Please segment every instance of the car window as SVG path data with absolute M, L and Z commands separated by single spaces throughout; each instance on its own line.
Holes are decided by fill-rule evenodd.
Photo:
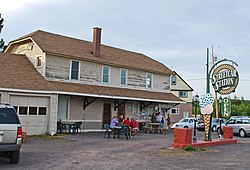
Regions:
M 0 108 L 0 124 L 18 124 L 20 123 L 18 118 L 14 109 L 10 108 Z
M 236 124 L 242 124 L 242 120 L 241 119 L 237 119 L 236 122 Z
M 235 123 L 235 119 L 231 119 L 226 123 L 229 124 L 234 124 Z
M 183 119 L 179 122 L 188 122 L 188 119 Z
M 191 119 L 190 118 L 189 123 L 192 123 L 193 121 L 193 119 Z
M 249 119 L 242 119 L 242 123 L 245 124 L 250 124 L 250 123 Z

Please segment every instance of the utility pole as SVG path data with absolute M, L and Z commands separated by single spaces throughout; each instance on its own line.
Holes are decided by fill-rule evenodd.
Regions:
M 217 97 L 217 93 L 215 90 L 215 100 L 216 114 L 216 118 L 218 118 L 218 102 Z M 212 48 L 212 65 L 216 64 L 213 62 L 215 62 L 214 59 L 214 54 L 213 45 Z
M 207 83 L 206 88 L 206 92 L 209 93 L 210 93 L 210 83 L 209 70 L 209 48 L 207 48 L 207 59 L 206 70 L 207 68 L 206 73 Z

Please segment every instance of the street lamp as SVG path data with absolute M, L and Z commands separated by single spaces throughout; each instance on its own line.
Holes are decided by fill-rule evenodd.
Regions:
M 219 139 L 222 139 L 222 126 L 221 128 L 222 119 L 220 118 L 219 121 L 219 132 L 218 136 L 219 134 Z M 222 116 L 222 98 L 220 95 L 219 99 L 220 109 L 220 116 L 221 118 Z
M 197 93 L 194 97 L 195 107 L 195 112 L 194 127 L 193 142 L 194 143 L 198 142 L 197 141 L 196 134 L 196 126 L 197 118 L 196 120 L 197 114 L 197 108 L 199 97 L 199 96 Z

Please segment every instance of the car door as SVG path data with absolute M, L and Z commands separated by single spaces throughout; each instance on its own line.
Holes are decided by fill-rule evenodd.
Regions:
M 194 126 L 194 120 L 192 119 L 190 119 L 188 123 L 189 128 L 193 128 Z
M 232 127 L 233 133 L 237 133 L 237 129 L 236 131 L 237 128 L 235 122 L 237 121 L 235 119 L 231 119 L 227 122 L 226 126 L 228 126 Z

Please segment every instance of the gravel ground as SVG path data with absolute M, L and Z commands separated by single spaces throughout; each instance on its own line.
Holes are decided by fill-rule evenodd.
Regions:
M 166 135 L 160 134 L 148 134 L 141 132 L 127 140 L 123 139 L 104 138 L 103 133 L 91 133 L 77 134 L 50 138 L 46 137 L 27 137 L 25 142 L 22 146 L 20 160 L 18 164 L 10 165 L 8 160 L 0 157 L 0 169 L 22 170 L 31 169 L 47 169 L 67 169 L 100 170 L 104 169 L 113 170 L 121 170 L 126 169 L 130 170 L 137 169 L 141 170 L 180 169 L 206 169 L 229 169 L 249 169 L 250 165 L 250 137 L 244 138 L 234 137 L 238 140 L 238 144 L 215 146 L 217 147 L 210 147 L 201 151 L 193 152 L 186 152 L 181 149 L 172 149 L 171 146 L 173 142 L 173 131 L 169 131 Z M 204 132 L 198 132 L 197 135 L 198 139 L 203 140 L 204 138 Z M 217 134 L 213 133 L 213 139 L 217 138 Z

